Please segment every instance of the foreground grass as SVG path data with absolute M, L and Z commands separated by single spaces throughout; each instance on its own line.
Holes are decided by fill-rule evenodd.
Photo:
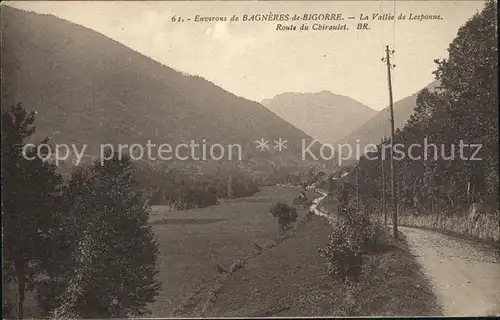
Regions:
M 383 228 L 384 242 L 367 255 L 367 262 L 364 267 L 362 279 L 357 285 L 350 288 L 346 306 L 347 315 L 380 316 L 442 316 L 442 309 L 438 302 L 430 284 L 408 248 L 405 236 L 400 232 L 398 241 L 390 236 L 392 228 Z
M 366 255 L 366 262 L 361 280 L 357 285 L 351 286 L 339 283 L 326 275 L 326 265 L 324 259 L 320 258 L 316 248 L 326 246 L 332 226 L 319 217 L 313 216 L 296 231 L 295 235 L 249 261 L 244 268 L 228 276 L 223 284 L 219 286 L 216 297 L 203 315 L 210 317 L 237 317 L 246 316 L 255 317 L 334 316 L 420 316 L 441 315 L 441 310 L 428 282 L 411 254 L 408 250 L 404 239 L 397 241 L 390 238 L 388 229 L 384 230 L 385 242 Z
M 166 213 L 160 213 L 153 215 L 150 220 L 158 237 L 160 248 L 159 264 L 162 289 L 155 303 L 150 305 L 153 317 L 159 317 L 199 315 L 202 311 L 211 291 L 215 290 L 224 276 L 216 268 L 217 264 L 228 270 L 236 260 L 245 260 L 257 253 L 256 249 L 272 246 L 277 237 L 277 221 L 269 212 L 269 208 L 279 200 L 291 204 L 300 191 L 294 188 L 263 187 L 255 196 L 226 201 L 222 204 L 206 208 Z M 298 212 L 301 218 L 308 212 L 301 208 Z M 307 196 L 312 197 L 313 192 Z
M 336 289 L 328 280 L 326 274 L 326 266 L 318 254 L 316 248 L 326 245 L 331 227 L 320 217 L 312 216 L 308 222 L 299 227 L 294 236 L 286 239 L 253 259 L 249 260 L 245 267 L 231 275 L 220 291 L 214 304 L 208 308 L 205 316 L 212 317 L 230 317 L 241 316 L 262 317 L 311 315 L 316 313 L 316 306 L 307 302 L 307 296 L 324 292 L 330 292 Z
M 199 311 L 203 306 L 203 300 L 210 288 L 221 275 L 214 266 L 218 264 L 228 269 L 237 260 L 255 254 L 256 245 L 265 248 L 274 244 L 277 233 L 277 222 L 269 212 L 270 206 L 278 201 L 282 201 L 291 204 L 301 190 L 294 188 L 263 187 L 258 193 L 251 197 L 228 200 L 220 205 L 205 208 L 167 213 L 167 208 L 155 207 L 149 221 L 152 225 L 158 238 L 160 253 L 158 260 L 162 287 L 155 302 L 149 306 L 153 317 L 166 317 Z M 27 292 L 24 311 L 26 318 L 39 317 L 35 292 Z M 11 282 L 2 286 L 2 294 L 16 304 L 17 285 Z M 298 213 L 301 218 L 306 214 L 306 209 L 299 209 Z M 308 197 L 317 196 L 312 192 L 308 192 Z
M 159 264 L 162 287 L 156 302 L 150 305 L 153 317 L 186 316 L 240 317 L 245 316 L 261 317 L 268 316 L 326 316 L 371 315 L 375 316 L 404 315 L 423 316 L 440 315 L 441 311 L 431 290 L 419 267 L 407 249 L 405 241 L 396 241 L 387 237 L 386 244 L 369 253 L 361 281 L 355 286 L 345 286 L 328 277 L 325 261 L 319 256 L 317 248 L 326 246 L 332 226 L 319 216 L 306 216 L 308 210 L 298 209 L 300 224 L 291 236 L 280 242 L 276 242 L 277 222 L 268 211 L 270 206 L 278 201 L 291 203 L 299 191 L 294 188 L 266 187 L 252 197 L 232 200 L 213 207 L 163 214 L 160 207 L 150 220 L 158 237 L 160 248 Z M 33 298 L 26 302 L 33 312 L 27 312 L 27 317 L 34 316 L 36 305 Z M 220 274 L 215 265 L 221 266 L 227 271 Z

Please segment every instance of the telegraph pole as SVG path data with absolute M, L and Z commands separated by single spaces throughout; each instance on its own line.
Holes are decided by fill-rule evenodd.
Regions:
M 340 175 L 339 177 L 336 190 L 337 202 L 337 214 L 340 214 L 340 182 L 341 184 Z
M 393 231 L 394 238 L 398 238 L 397 213 L 397 203 L 396 180 L 395 172 L 394 153 L 394 134 L 395 130 L 394 125 L 393 97 L 392 90 L 391 73 L 391 69 L 396 66 L 390 63 L 390 55 L 394 53 L 394 50 L 390 51 L 388 44 L 386 47 L 386 57 L 381 60 L 385 61 L 387 66 L 388 81 L 389 93 L 389 97 L 391 129 L 391 156 L 390 160 L 392 180 L 391 182 L 392 196 L 393 213 L 392 217 Z
M 385 140 L 385 135 L 381 142 L 381 163 L 382 183 L 382 202 L 384 218 L 384 225 L 387 225 L 387 211 L 386 198 L 385 179 L 385 175 L 384 160 L 385 156 L 383 144 Z
M 360 210 L 360 206 L 359 191 L 359 162 L 356 167 L 356 200 L 357 212 L 361 211 Z
M 232 172 L 230 170 L 227 186 L 227 196 L 228 198 L 232 198 L 233 196 L 232 182 L 233 182 L 232 176 Z

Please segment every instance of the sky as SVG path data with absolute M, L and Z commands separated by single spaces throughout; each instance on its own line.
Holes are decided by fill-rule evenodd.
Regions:
M 455 37 L 459 28 L 483 6 L 483 1 L 386 1 L 223 1 L 128 2 L 72 1 L 11 1 L 8 5 L 24 10 L 54 15 L 94 30 L 162 63 L 179 71 L 198 75 L 235 94 L 257 102 L 284 92 L 317 92 L 326 90 L 355 99 L 376 110 L 380 110 L 388 106 L 387 68 L 381 60 L 387 44 L 394 49 L 392 77 L 394 102 L 418 91 L 435 79 L 431 72 L 435 70 L 434 59 L 446 58 L 448 45 Z M 236 16 L 270 13 L 277 14 L 340 13 L 345 17 L 354 16 L 357 20 L 340 22 L 349 24 L 350 31 L 276 31 L 277 21 L 255 22 L 194 22 L 195 16 Z M 355 30 L 361 14 L 370 16 L 375 13 L 412 14 L 440 14 L 444 19 L 423 21 L 407 20 L 383 21 L 374 20 L 368 21 L 371 30 Z M 322 24 L 337 25 L 338 21 L 317 21 Z M 172 22 L 173 16 L 182 18 L 185 22 Z M 307 22 L 311 28 L 314 22 Z M 297 28 L 303 23 L 298 21 Z

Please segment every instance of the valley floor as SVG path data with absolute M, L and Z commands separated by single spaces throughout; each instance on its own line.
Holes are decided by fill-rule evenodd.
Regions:
M 149 306 L 153 317 L 259 317 L 336 316 L 388 316 L 491 315 L 500 313 L 500 269 L 498 249 L 470 241 L 427 230 L 401 227 L 399 241 L 390 237 L 391 228 L 382 229 L 386 240 L 374 251 L 366 254 L 362 277 L 357 285 L 345 285 L 328 276 L 326 261 L 320 257 L 317 249 L 327 245 L 332 226 L 325 218 L 317 215 L 308 215 L 307 208 L 298 208 L 299 220 L 295 229 L 288 232 L 287 238 L 277 241 L 277 221 L 269 212 L 269 208 L 278 201 L 291 203 L 301 190 L 287 187 L 265 187 L 252 197 L 230 200 L 213 207 L 167 213 L 162 207 L 155 207 L 150 219 L 158 238 L 160 249 L 159 263 L 162 286 L 156 301 Z M 26 313 L 28 317 L 37 315 L 33 293 L 29 293 Z M 327 197 L 324 208 L 334 215 L 335 202 Z M 321 195 L 309 191 L 310 200 Z
M 291 205 L 294 197 L 298 196 L 300 189 L 284 187 L 263 187 L 258 193 L 251 197 L 229 200 L 219 205 L 198 209 L 166 213 L 162 213 L 161 208 L 155 208 L 150 220 L 158 237 L 160 248 L 159 264 L 162 289 L 155 303 L 150 306 L 153 317 L 166 317 L 200 313 L 208 291 L 220 280 L 221 274 L 217 269 L 217 265 L 227 269 L 238 260 L 244 260 L 255 255 L 260 248 L 264 249 L 275 244 L 277 233 L 277 221 L 269 212 L 270 207 L 278 201 L 286 202 Z M 299 209 L 299 218 L 306 216 L 307 209 Z M 312 192 L 307 192 L 310 198 L 317 196 Z
M 392 243 L 379 252 L 369 254 L 361 282 L 355 286 L 348 286 L 337 282 L 327 276 L 326 262 L 320 257 L 317 248 L 326 246 L 332 227 L 322 216 L 307 216 L 307 209 L 299 210 L 299 225 L 284 241 L 276 242 L 277 222 L 268 212 L 270 206 L 279 200 L 290 202 L 298 193 L 299 189 L 289 188 L 266 187 L 253 197 L 238 199 L 208 208 L 159 215 L 151 220 L 160 239 L 161 251 L 160 265 L 163 288 L 157 300 L 151 307 L 153 317 L 232 317 L 373 315 L 378 316 L 401 315 L 419 315 L 426 316 L 442 314 L 436 298 L 417 263 L 407 249 L 404 241 Z M 221 273 L 216 269 L 217 264 L 227 271 Z M 191 219 L 200 220 L 187 222 Z
M 323 295 L 332 295 L 340 289 L 328 279 L 325 261 L 319 256 L 317 248 L 326 246 L 331 228 L 321 217 L 314 216 L 295 232 L 295 236 L 286 239 L 281 243 L 249 261 L 245 267 L 237 272 L 227 281 L 218 295 L 216 301 L 207 311 L 205 316 L 214 317 L 233 317 L 242 316 L 257 317 L 300 316 L 321 314 L 322 309 L 334 307 Z

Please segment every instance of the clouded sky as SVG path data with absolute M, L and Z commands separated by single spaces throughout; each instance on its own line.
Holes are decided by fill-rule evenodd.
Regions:
M 37 1 L 9 2 L 10 6 L 41 13 L 49 13 L 95 30 L 125 45 L 177 70 L 201 76 L 237 95 L 256 101 L 271 97 L 283 92 L 315 92 L 326 90 L 351 97 L 377 110 L 384 108 L 388 103 L 387 75 L 385 66 L 380 60 L 387 44 L 395 48 L 393 78 L 393 87 L 395 101 L 416 92 L 434 80 L 432 72 L 435 68 L 434 59 L 447 57 L 447 47 L 456 35 L 459 27 L 483 7 L 483 1 L 385 1 L 282 2 L 278 1 L 204 2 L 82 2 L 47 2 Z M 258 13 L 262 14 L 277 13 L 299 14 L 310 13 L 340 13 L 346 16 L 356 16 L 355 22 L 347 21 L 350 31 L 276 31 L 277 22 L 193 22 L 195 16 L 226 16 Z M 444 20 L 430 21 L 369 21 L 371 31 L 355 31 L 360 14 L 395 13 L 397 17 L 400 13 L 411 14 L 440 14 Z M 171 22 L 174 15 L 185 19 L 185 22 Z M 336 25 L 337 21 L 327 21 L 322 23 Z

